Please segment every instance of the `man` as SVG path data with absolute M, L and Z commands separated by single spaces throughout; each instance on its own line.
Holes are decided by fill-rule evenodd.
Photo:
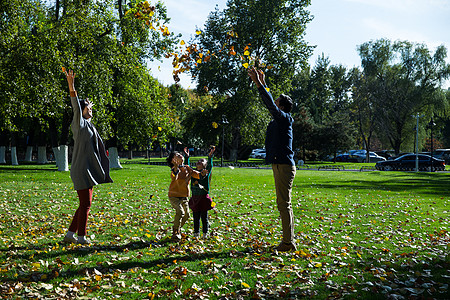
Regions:
M 282 241 L 276 250 L 283 251 L 296 250 L 296 246 L 294 242 L 294 229 L 293 212 L 291 202 L 291 193 L 293 181 L 296 173 L 295 163 L 293 157 L 294 153 L 292 149 L 293 130 L 292 127 L 294 121 L 290 114 L 293 104 L 290 96 L 282 95 L 274 101 L 266 86 L 264 73 L 252 67 L 248 72 L 251 79 L 256 85 L 264 103 L 273 117 L 267 128 L 265 144 L 266 150 L 266 163 L 271 164 L 274 176 L 277 199 L 277 207 L 280 213 L 282 224 L 283 236 Z

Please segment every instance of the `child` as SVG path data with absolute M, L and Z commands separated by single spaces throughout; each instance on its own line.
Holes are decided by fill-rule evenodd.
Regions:
M 189 201 L 189 207 L 193 210 L 194 228 L 194 237 L 199 237 L 200 221 L 201 218 L 202 222 L 202 226 L 203 238 L 208 238 L 208 210 L 213 208 L 212 204 L 212 200 L 209 195 L 210 182 L 210 178 L 213 165 L 213 159 L 212 159 L 215 148 L 213 145 L 208 156 L 208 163 L 205 159 L 201 159 L 197 162 L 196 167 L 197 171 L 201 172 L 206 169 L 208 172 L 206 176 L 200 176 L 200 179 L 191 181 L 192 198 Z
M 184 161 L 184 158 L 182 154 L 178 152 L 171 152 L 166 160 L 168 164 L 172 169 L 171 176 L 172 181 L 171 181 L 168 194 L 171 205 L 176 211 L 172 235 L 172 240 L 176 242 L 181 240 L 181 228 L 189 218 L 189 209 L 188 205 L 189 193 L 189 185 L 191 177 L 200 178 L 201 173 L 193 169 L 188 165 L 183 165 Z M 186 147 L 184 150 L 187 157 L 189 157 L 189 152 Z M 206 169 L 203 175 L 206 175 Z

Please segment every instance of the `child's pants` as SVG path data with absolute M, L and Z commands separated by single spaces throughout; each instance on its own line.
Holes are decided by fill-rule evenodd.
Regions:
M 69 228 L 69 231 L 76 232 L 78 236 L 85 236 L 86 234 L 87 221 L 92 201 L 93 187 L 89 187 L 91 188 L 81 190 L 77 190 L 78 195 L 80 204 L 73 217 L 73 219 Z
M 188 197 L 169 197 L 170 202 L 172 206 L 175 210 L 176 211 L 174 223 L 173 228 L 174 233 L 179 233 L 181 228 L 189 218 L 189 208 L 188 204 L 189 202 Z
M 195 211 L 197 212 L 193 212 L 194 228 L 194 233 L 199 233 L 200 225 L 200 218 L 202 222 L 202 231 L 203 233 L 207 233 L 208 231 L 208 211 Z

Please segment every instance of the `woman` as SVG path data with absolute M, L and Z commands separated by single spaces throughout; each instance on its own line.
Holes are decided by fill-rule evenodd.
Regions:
M 74 114 L 71 128 L 73 133 L 74 143 L 71 170 L 70 172 L 74 187 L 78 194 L 80 204 L 73 217 L 71 224 L 65 237 L 64 242 L 83 244 L 89 244 L 90 242 L 86 237 L 86 229 L 88 216 L 92 201 L 93 190 L 93 186 L 104 183 L 113 182 L 109 174 L 109 160 L 107 156 L 103 142 L 97 131 L 90 121 L 92 117 L 92 108 L 93 104 L 86 99 L 82 101 L 78 99 L 74 84 L 75 75 L 72 70 L 65 71 L 69 87 L 71 102 Z M 75 233 L 77 233 L 78 238 L 75 238 Z

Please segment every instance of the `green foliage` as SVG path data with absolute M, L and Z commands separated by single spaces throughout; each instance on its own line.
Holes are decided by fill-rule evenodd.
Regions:
M 215 117 L 225 115 L 230 123 L 234 142 L 239 138 L 243 144 L 261 144 L 263 140 L 265 127 L 269 120 L 269 116 L 265 108 L 261 103 L 248 80 L 247 69 L 248 65 L 255 65 L 264 69 L 266 73 L 266 80 L 274 95 L 289 89 L 292 76 L 297 69 L 304 67 L 311 52 L 310 48 L 303 39 L 306 24 L 310 21 L 310 17 L 305 8 L 310 1 L 275 1 L 271 0 L 259 1 L 248 0 L 244 1 L 229 1 L 226 9 L 221 12 L 217 9 L 210 14 L 204 28 L 203 32 L 197 37 L 199 46 L 203 51 L 211 54 L 211 59 L 202 63 L 191 69 L 191 73 L 198 79 L 198 90 L 208 89 L 213 94 L 228 95 L 227 100 L 218 104 Z
M 440 88 L 442 81 L 450 76 L 450 65 L 445 62 L 446 50 L 444 46 L 439 46 L 433 55 L 425 45 L 415 44 L 405 41 L 392 42 L 388 40 L 382 39 L 365 43 L 359 46 L 359 53 L 361 57 L 364 78 L 362 84 L 360 94 L 362 98 L 371 101 L 374 115 L 381 135 L 386 135 L 393 149 L 398 153 L 405 139 L 412 131 L 414 120 L 411 116 L 422 112 L 429 118 L 436 114 L 442 114 L 443 109 L 447 108 L 448 103 Z
M 160 142 L 164 142 L 173 131 L 167 103 L 167 92 L 150 76 L 145 64 L 146 59 L 159 59 L 165 51 L 170 51 L 177 38 L 173 34 L 163 35 L 159 32 L 151 29 L 142 22 L 126 12 L 138 3 L 119 0 L 117 10 L 115 1 L 57 1 L 54 8 L 49 6 L 54 3 L 43 3 L 31 0 L 25 1 L 6 0 L 1 5 L 2 16 L 1 20 L 0 53 L 2 57 L 0 64 L 0 130 L 27 130 L 27 119 L 38 120 L 42 128 L 48 132 L 49 124 L 53 124 L 50 128 L 67 137 L 61 137 L 61 142 L 67 141 L 71 112 L 66 79 L 60 68 L 73 69 L 76 74 L 75 84 L 80 98 L 90 98 L 95 104 L 94 121 L 102 136 L 115 138 L 125 144 L 147 145 L 149 137 L 157 135 Z M 157 26 L 166 24 L 169 20 L 164 6 L 158 2 L 154 18 L 158 19 Z M 120 130 L 112 126 L 123 120 Z

